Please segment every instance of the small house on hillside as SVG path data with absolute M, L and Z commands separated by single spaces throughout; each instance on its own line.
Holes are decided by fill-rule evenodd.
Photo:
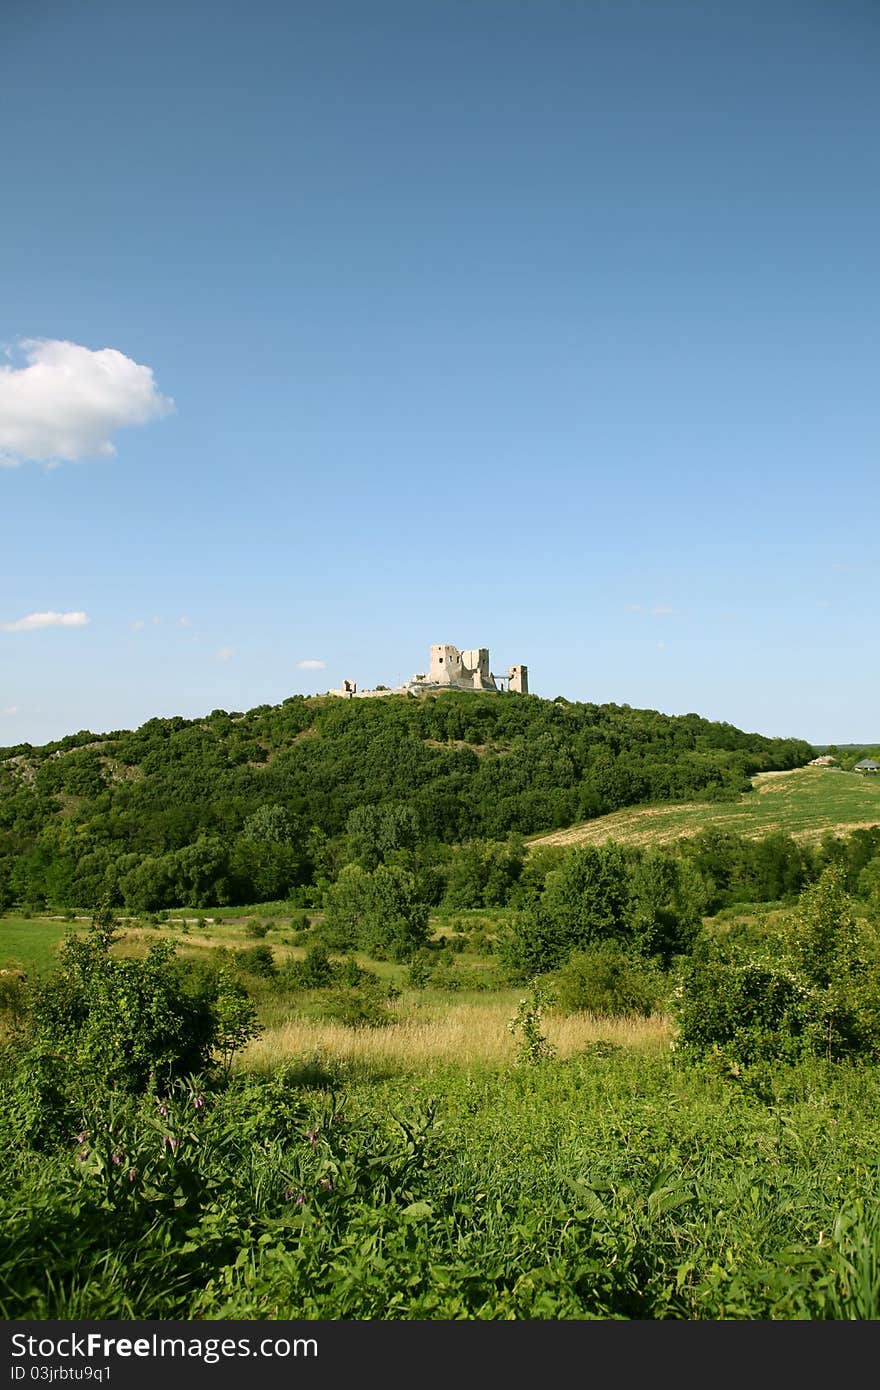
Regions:
M 812 759 L 807 766 L 816 766 L 820 767 L 837 766 L 837 759 L 829 754 L 825 754 Z
M 853 771 L 867 773 L 880 773 L 880 763 L 870 758 L 864 758 L 854 765 Z

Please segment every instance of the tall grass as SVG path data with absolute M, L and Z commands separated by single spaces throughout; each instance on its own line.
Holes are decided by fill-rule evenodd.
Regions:
M 518 993 L 507 991 L 491 997 L 445 999 L 441 996 L 414 1005 L 406 996 L 392 1005 L 392 1023 L 382 1027 L 349 1027 L 333 1022 L 292 1016 L 274 1023 L 238 1057 L 237 1068 L 241 1071 L 267 1072 L 305 1055 L 315 1054 L 362 1066 L 417 1072 L 443 1064 L 462 1068 L 509 1065 L 515 1060 L 517 1044 L 506 1026 L 516 1010 Z M 601 1018 L 585 1013 L 544 1019 L 544 1032 L 561 1060 L 573 1057 L 600 1040 L 640 1054 L 668 1053 L 675 1028 L 669 1016 Z

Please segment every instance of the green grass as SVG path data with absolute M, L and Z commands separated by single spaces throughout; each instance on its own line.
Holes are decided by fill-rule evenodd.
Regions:
M 204 1105 L 197 1111 L 187 1090 L 165 1099 L 158 1128 L 155 1097 L 100 1097 L 68 1118 L 89 1137 L 79 1149 L 71 1133 L 29 1149 L 13 1126 L 29 1117 L 22 1089 L 8 1093 L 11 1121 L 1 1139 L 5 1181 L 0 1206 L 0 1316 L 69 1319 L 618 1320 L 875 1320 L 880 1312 L 880 1227 L 875 1115 L 880 1098 L 880 1070 L 812 1064 L 736 1075 L 596 1045 L 569 1060 L 521 1068 L 438 1068 L 425 1077 L 303 1064 L 264 1078 L 236 1077 L 229 1089 L 202 1087 Z M 175 1156 L 165 1154 L 163 1128 L 180 1137 Z
M 45 973 L 57 965 L 60 946 L 75 925 L 82 927 L 84 923 L 74 924 L 50 919 L 9 916 L 0 918 L 0 969 L 20 969 Z
M 731 803 L 680 803 L 629 808 L 566 829 L 530 838 L 530 846 L 596 844 L 611 840 L 646 846 L 662 845 L 715 828 L 754 838 L 781 831 L 802 842 L 817 842 L 828 832 L 844 834 L 859 827 L 880 825 L 880 778 L 828 769 L 804 768 L 789 772 L 761 774 L 753 779 L 753 789 Z

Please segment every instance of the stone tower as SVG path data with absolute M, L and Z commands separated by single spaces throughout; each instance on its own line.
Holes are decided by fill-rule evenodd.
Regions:
M 508 691 L 515 692 L 526 694 L 528 693 L 528 667 L 525 665 L 510 665 L 508 675 Z

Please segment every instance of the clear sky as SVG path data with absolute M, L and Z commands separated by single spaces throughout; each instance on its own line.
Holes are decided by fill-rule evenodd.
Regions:
M 880 389 L 880 6 L 872 0 L 101 0 L 0 0 L 0 745 L 135 726 L 152 716 L 243 709 L 354 680 L 394 685 L 425 669 L 430 642 L 490 647 L 493 671 L 526 662 L 535 694 L 702 714 L 750 730 L 826 743 L 880 739 Z

